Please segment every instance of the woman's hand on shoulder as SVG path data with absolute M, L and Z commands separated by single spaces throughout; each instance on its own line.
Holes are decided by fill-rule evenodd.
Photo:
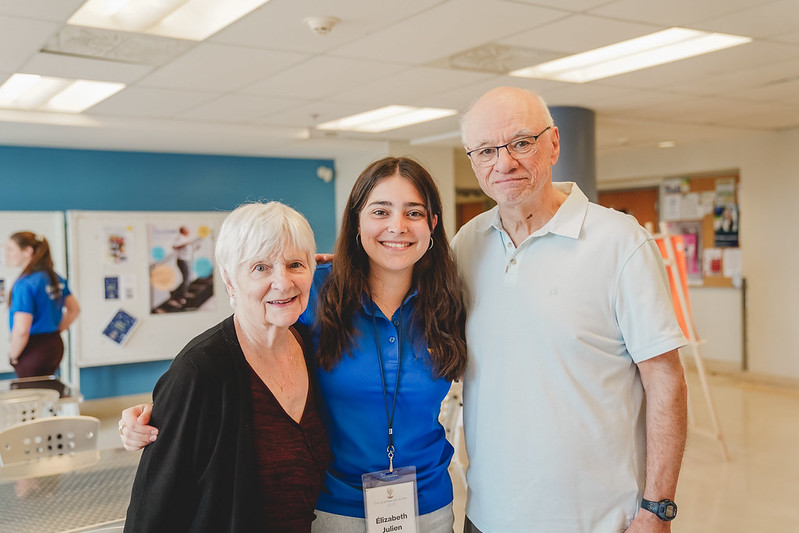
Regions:
M 123 446 L 127 451 L 136 451 L 143 448 L 157 439 L 158 429 L 148 424 L 151 415 L 153 404 L 141 404 L 136 406 L 125 409 L 119 422 L 120 435 Z

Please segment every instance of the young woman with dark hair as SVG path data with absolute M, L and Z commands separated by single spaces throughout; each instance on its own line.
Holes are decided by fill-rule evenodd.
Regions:
M 11 330 L 9 360 L 18 377 L 27 377 L 49 375 L 55 372 L 62 359 L 64 348 L 60 333 L 68 328 L 80 312 L 79 304 L 68 288 L 66 280 L 55 273 L 47 239 L 28 231 L 14 233 L 6 244 L 6 263 L 13 267 L 22 267 L 22 271 L 9 293 L 9 323 Z
M 326 476 L 326 485 L 318 500 L 313 532 L 366 531 L 361 474 L 388 469 L 387 447 L 393 447 L 395 466 L 415 465 L 417 474 L 419 525 L 422 532 L 452 532 L 452 483 L 447 471 L 453 451 L 438 420 L 440 406 L 453 380 L 460 378 L 466 365 L 465 314 L 461 285 L 441 219 L 441 199 L 431 175 L 413 159 L 388 157 L 370 164 L 356 180 L 346 205 L 332 264 L 320 266 L 314 284 L 320 293 L 318 308 L 308 309 L 302 319 L 314 323 L 312 313 L 316 311 L 317 358 L 320 365 L 318 376 L 327 411 L 325 421 L 334 457 Z

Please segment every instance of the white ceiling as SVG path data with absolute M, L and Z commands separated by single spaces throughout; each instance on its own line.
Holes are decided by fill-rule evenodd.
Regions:
M 389 104 L 455 108 L 462 112 L 483 91 L 500 84 L 534 88 L 552 105 L 585 106 L 597 111 L 597 144 L 600 153 L 654 145 L 663 140 L 690 143 L 739 137 L 752 130 L 772 131 L 799 127 L 799 0 L 335 0 L 274 0 L 201 43 L 90 29 L 65 25 L 84 0 L 0 0 L 0 83 L 15 72 L 122 82 L 127 88 L 80 115 L 0 110 L 0 144 L 223 154 L 334 157 L 348 151 L 368 149 L 372 141 L 399 140 L 417 142 L 444 137 L 432 144 L 457 146 L 457 116 L 377 134 L 332 134 L 314 130 L 315 124 Z M 674 25 L 754 37 L 752 43 L 686 60 L 581 85 L 506 77 L 502 72 L 660 30 Z M 312 33 L 302 19 L 320 15 L 336 16 L 340 21 L 327 36 Z M 310 129 L 310 138 L 298 139 Z

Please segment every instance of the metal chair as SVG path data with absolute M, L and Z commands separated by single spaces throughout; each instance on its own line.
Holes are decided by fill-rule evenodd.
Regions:
M 20 463 L 32 462 L 37 460 L 55 456 L 69 456 L 80 452 L 97 450 L 97 438 L 100 427 L 100 420 L 96 418 L 87 416 L 63 417 L 42 418 L 16 425 L 6 429 L 0 432 L 0 465 L 5 466 Z
M 45 417 L 49 417 L 54 415 L 59 401 L 59 392 L 49 389 L 24 389 L 22 390 L 10 390 L 0 392 L 0 430 L 22 423 Z
M 26 389 L 49 389 L 56 390 L 61 398 L 70 396 L 70 388 L 53 375 L 39 376 L 21 378 L 17 378 L 10 380 L 9 387 L 10 390 Z
M 33 389 L 51 389 L 57 391 L 61 397 L 51 406 L 51 415 L 56 416 L 75 416 L 80 415 L 80 404 L 83 400 L 82 394 L 73 395 L 71 387 L 62 382 L 54 375 L 9 379 L 8 390 Z

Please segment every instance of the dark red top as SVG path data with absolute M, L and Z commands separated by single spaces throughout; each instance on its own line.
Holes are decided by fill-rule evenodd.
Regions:
M 253 417 L 257 475 L 264 504 L 264 527 L 257 530 L 305 533 L 310 532 L 318 495 L 323 486 L 324 475 L 331 458 L 327 437 L 318 412 L 313 381 L 309 374 L 309 388 L 304 411 L 300 423 L 295 422 L 283 409 L 272 393 L 250 367 L 250 379 L 253 402 Z

